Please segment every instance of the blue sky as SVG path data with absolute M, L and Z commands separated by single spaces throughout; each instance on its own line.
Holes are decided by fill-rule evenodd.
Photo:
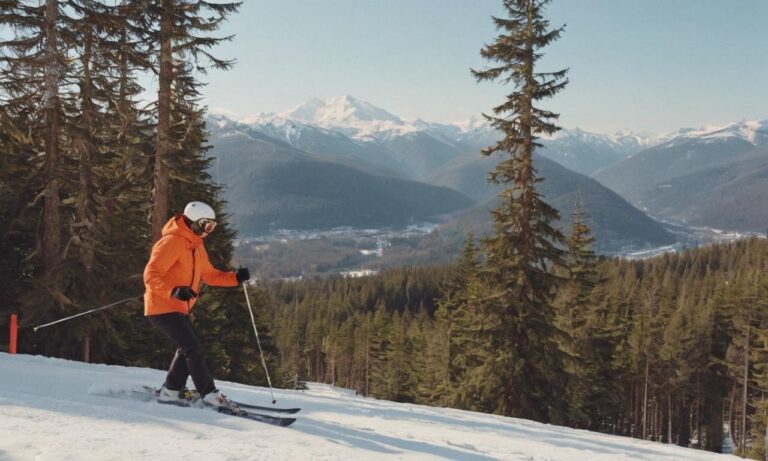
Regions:
M 245 0 L 241 10 L 224 25 L 222 34 L 236 34 L 235 40 L 217 47 L 216 56 L 238 59 L 235 68 L 229 72 L 212 71 L 206 76 L 205 101 L 210 108 L 221 108 L 243 115 L 286 110 L 313 97 L 327 97 L 350 94 L 403 117 L 448 122 L 463 120 L 488 111 L 503 100 L 510 88 L 493 82 L 475 83 L 468 69 L 484 67 L 478 51 L 496 35 L 490 16 L 503 14 L 502 0 Z M 547 15 L 555 27 L 567 22 L 565 35 L 545 51 L 540 70 L 570 69 L 570 85 L 546 106 L 561 114 L 561 125 L 600 132 L 629 129 L 662 133 L 686 126 L 718 125 L 742 119 L 768 119 L 768 0 L 645 0 L 554 0 Z

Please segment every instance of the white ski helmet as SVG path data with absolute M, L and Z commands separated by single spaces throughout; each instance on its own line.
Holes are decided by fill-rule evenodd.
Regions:
M 194 223 L 197 223 L 200 219 L 204 219 L 215 220 L 215 213 L 213 209 L 208 205 L 202 202 L 194 201 L 187 204 L 183 212 L 184 216 Z

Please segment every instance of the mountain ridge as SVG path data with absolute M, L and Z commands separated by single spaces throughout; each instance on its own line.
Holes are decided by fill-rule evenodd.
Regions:
M 291 109 L 276 113 L 262 113 L 239 118 L 230 112 L 219 109 L 218 113 L 245 124 L 257 124 L 277 118 L 296 121 L 333 130 L 343 129 L 351 131 L 353 135 L 361 133 L 367 136 L 377 133 L 377 127 L 382 132 L 391 132 L 397 127 L 406 132 L 422 130 L 433 130 L 437 132 L 447 127 L 461 133 L 490 130 L 488 122 L 477 116 L 464 121 L 449 123 L 431 122 L 421 119 L 407 120 L 373 104 L 350 95 L 344 95 L 324 99 L 314 98 Z M 576 127 L 563 129 L 552 136 L 542 138 L 543 142 L 552 141 L 567 137 L 584 139 L 589 137 L 593 141 L 609 144 L 626 151 L 636 149 L 642 150 L 678 139 L 728 137 L 741 137 L 756 146 L 768 142 L 768 119 L 758 120 L 743 119 L 723 125 L 702 126 L 697 128 L 685 127 L 658 135 L 651 133 L 622 130 L 611 133 L 603 133 L 593 132 Z M 363 122 L 371 122 L 367 127 Z
M 443 162 L 460 154 L 475 153 L 496 143 L 501 137 L 482 117 L 473 117 L 465 121 L 452 123 L 431 122 L 421 119 L 407 120 L 375 105 L 349 95 L 321 99 L 314 98 L 291 109 L 276 113 L 266 113 L 240 118 L 239 122 L 313 153 L 327 153 L 328 149 L 292 140 L 292 136 L 311 131 L 316 140 L 320 132 L 341 142 L 339 135 L 347 138 L 345 151 L 354 156 L 366 157 L 365 162 L 377 164 L 384 171 L 423 181 Z M 574 171 L 591 176 L 643 151 L 665 144 L 680 144 L 694 140 L 741 139 L 754 145 L 760 145 L 768 140 L 768 120 L 742 120 L 724 125 L 684 128 L 659 135 L 651 133 L 623 130 L 608 134 L 592 132 L 579 128 L 565 128 L 550 136 L 542 136 L 539 141 L 543 146 L 538 153 Z M 418 138 L 421 145 L 418 150 L 403 149 L 403 138 Z M 356 149 L 366 152 L 351 154 Z M 230 112 L 227 117 L 237 120 Z M 416 155 L 424 161 L 415 160 Z
M 768 213 L 764 213 L 759 198 L 768 194 L 768 181 L 764 180 L 768 159 L 768 120 L 742 120 L 725 125 L 679 130 L 663 137 L 662 142 L 594 173 L 593 178 L 619 193 L 637 207 L 661 218 L 675 220 L 690 226 L 706 227 L 741 232 L 764 232 L 768 227 Z
M 229 131 L 220 128 L 213 132 L 211 156 L 216 157 L 217 176 L 225 186 L 223 193 L 228 202 L 233 222 L 242 234 L 251 236 L 277 229 L 306 229 L 344 226 L 377 227 L 408 224 L 413 221 L 425 220 L 471 206 L 474 202 L 469 198 L 454 190 L 390 176 L 380 176 L 318 156 L 309 154 L 286 143 L 263 134 L 240 129 Z

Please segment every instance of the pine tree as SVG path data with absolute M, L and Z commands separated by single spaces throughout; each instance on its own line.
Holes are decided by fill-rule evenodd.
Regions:
M 603 266 L 598 274 L 599 282 L 593 291 L 591 302 L 593 310 L 588 319 L 588 326 L 590 333 L 592 375 L 590 379 L 595 385 L 589 394 L 586 413 L 590 416 L 589 430 L 613 433 L 622 433 L 625 421 L 622 406 L 627 404 L 626 393 L 622 393 L 623 389 L 631 389 L 631 382 L 629 376 L 627 334 L 630 322 L 631 303 L 619 295 L 612 293 L 608 283 L 607 268 Z
M 45 20 L 43 29 L 45 38 L 43 55 L 44 67 L 42 109 L 44 115 L 45 151 L 46 158 L 44 172 L 47 184 L 43 194 L 43 230 L 41 252 L 43 264 L 42 280 L 48 286 L 55 296 L 61 296 L 59 274 L 61 267 L 62 250 L 61 237 L 62 228 L 61 219 L 61 205 L 60 196 L 61 180 L 58 176 L 61 162 L 60 141 L 60 128 L 62 111 L 59 90 L 62 84 L 64 60 L 59 47 L 59 4 L 57 0 L 46 0 Z
M 18 300 L 22 307 L 22 326 L 49 320 L 62 313 L 71 312 L 72 303 L 67 294 L 67 278 L 63 271 L 63 251 L 68 232 L 67 218 L 62 209 L 72 190 L 68 188 L 66 167 L 68 143 L 63 131 L 66 114 L 62 95 L 67 89 L 67 80 L 72 74 L 68 52 L 73 45 L 65 27 L 69 18 L 58 1 L 28 2 L 18 0 L 5 2 L 0 12 L 0 25 L 8 27 L 13 33 L 13 37 L 0 43 L 0 92 L 2 96 L 3 114 L 10 126 L 24 135 L 13 137 L 17 153 L 28 151 L 39 152 L 43 155 L 28 158 L 29 173 L 25 174 L 26 183 L 21 190 L 24 203 L 17 206 L 14 218 L 18 219 L 18 224 L 29 229 L 28 224 L 33 223 L 34 249 L 25 258 L 24 292 Z M 67 355 L 73 344 L 72 333 L 60 331 L 40 343 L 36 337 L 34 344 L 24 345 L 32 350 L 42 350 L 50 354 Z
M 156 46 L 157 56 L 156 70 L 158 75 L 157 122 L 152 220 L 152 236 L 154 241 L 160 238 L 162 229 L 168 218 L 171 205 L 171 177 L 173 173 L 167 164 L 167 158 L 173 150 L 173 142 L 171 138 L 172 122 L 172 86 L 180 73 L 178 67 L 186 65 L 191 67 L 183 72 L 190 76 L 192 68 L 205 73 L 207 63 L 218 69 L 228 69 L 233 65 L 234 61 L 215 58 L 208 50 L 223 41 L 229 40 L 233 37 L 214 37 L 207 35 L 217 30 L 228 15 L 236 12 L 241 2 L 215 3 L 199 0 L 151 0 L 145 12 L 145 36 Z
M 411 367 L 413 375 L 414 387 L 413 393 L 415 402 L 423 402 L 434 405 L 439 404 L 441 393 L 435 389 L 446 381 L 445 365 L 446 361 L 443 351 L 447 350 L 447 339 L 441 330 L 435 327 L 436 322 L 432 320 L 430 315 L 423 306 L 418 312 L 409 328 L 408 335 L 412 345 Z
M 401 315 L 396 311 L 392 317 L 391 328 L 389 329 L 388 346 L 386 357 L 385 379 L 386 383 L 386 398 L 391 400 L 403 402 L 413 402 L 413 384 L 411 380 L 412 375 L 410 358 L 412 353 L 409 340 L 406 335 L 407 331 L 407 326 L 409 322 L 407 314 Z
M 494 65 L 472 73 L 478 81 L 497 80 L 514 85 L 514 90 L 503 103 L 493 109 L 494 115 L 485 118 L 505 136 L 502 140 L 482 152 L 487 155 L 499 152 L 508 154 L 490 175 L 491 182 L 506 186 L 500 195 L 500 206 L 493 212 L 494 234 L 484 241 L 484 251 L 487 259 L 482 275 L 490 291 L 484 300 L 485 308 L 495 319 L 493 338 L 489 349 L 496 352 L 486 358 L 486 370 L 490 373 L 484 393 L 495 404 L 493 411 L 501 414 L 525 417 L 543 421 L 564 421 L 564 381 L 561 354 L 556 343 L 552 297 L 559 280 L 553 270 L 563 265 L 563 251 L 559 246 L 565 239 L 553 224 L 558 218 L 557 211 L 541 199 L 535 185 L 541 180 L 533 166 L 533 152 L 539 146 L 537 135 L 555 133 L 559 128 L 553 123 L 559 115 L 535 106 L 536 102 L 552 97 L 567 85 L 566 70 L 555 72 L 537 72 L 536 65 L 542 55 L 540 50 L 560 37 L 563 28 L 551 30 L 543 15 L 548 0 L 504 0 L 504 6 L 509 18 L 492 18 L 500 33 L 493 43 L 484 47 L 480 54 Z
M 592 246 L 595 240 L 586 222 L 580 195 L 578 193 L 571 221 L 571 232 L 567 242 L 566 262 L 568 269 L 568 277 L 559 295 L 560 300 L 558 308 L 557 324 L 562 333 L 559 337 L 560 347 L 566 357 L 564 362 L 569 381 L 568 388 L 569 423 L 577 427 L 589 427 L 593 425 L 593 418 L 597 417 L 596 402 L 604 392 L 600 387 L 603 383 L 598 373 L 600 366 L 594 348 L 599 345 L 593 343 L 599 320 L 592 305 L 592 294 L 597 285 L 596 258 Z
M 25 205 L 33 200 L 35 194 L 29 166 L 36 154 L 30 133 L 17 125 L 5 112 L 4 106 L 0 110 L 0 194 L 0 289 L 5 295 L 7 308 L 17 309 L 17 301 L 24 292 L 24 287 L 29 285 L 29 257 L 34 253 L 36 220 L 25 211 Z M 4 319 L 11 312 L 2 311 Z
M 150 126 L 140 121 L 140 114 L 131 98 L 137 95 L 135 73 L 146 63 L 137 44 L 128 42 L 128 23 L 121 9 L 88 0 L 70 0 L 67 5 L 74 11 L 68 22 L 69 37 L 79 56 L 73 69 L 79 91 L 65 95 L 66 106 L 72 113 L 66 120 L 65 129 L 71 142 L 71 156 L 77 163 L 77 170 L 71 175 L 78 178 L 71 215 L 75 217 L 70 225 L 69 239 L 64 251 L 69 283 L 68 296 L 80 310 L 136 295 L 141 289 L 130 277 L 140 271 L 145 259 L 148 229 L 143 218 L 147 210 L 143 207 L 150 189 L 144 187 L 147 170 L 145 161 L 142 166 L 140 148 L 145 148 Z M 127 306 L 109 313 L 90 316 L 71 326 L 90 348 L 89 355 L 100 361 L 123 355 L 133 313 L 141 308 L 137 306 Z M 131 133 L 133 141 L 128 140 L 126 132 Z
M 697 397 L 698 408 L 702 414 L 698 415 L 695 433 L 699 439 L 699 448 L 717 452 L 721 451 L 724 415 L 723 411 L 725 396 L 729 388 L 727 357 L 729 344 L 733 333 L 730 323 L 730 318 L 732 314 L 732 301 L 722 287 L 716 291 L 707 304 L 707 313 L 711 319 L 709 332 L 709 340 L 710 350 L 709 359 L 699 381 L 700 388 Z
M 391 343 L 392 317 L 388 312 L 384 302 L 381 299 L 377 304 L 371 323 L 371 331 L 368 346 L 369 355 L 367 369 L 369 370 L 367 379 L 369 380 L 368 391 L 369 395 L 379 398 L 387 399 L 393 397 L 390 393 L 391 389 L 389 385 L 390 381 L 390 377 L 388 371 L 388 364 L 391 351 Z
M 444 376 L 443 381 L 435 390 L 437 401 L 469 408 L 472 397 L 476 392 L 473 385 L 466 381 L 469 377 L 468 373 L 480 365 L 483 347 L 480 328 L 482 321 L 478 303 L 479 294 L 481 290 L 478 275 L 481 268 L 473 233 L 470 231 L 466 236 L 464 249 L 454 277 L 446 282 L 443 291 L 443 295 L 438 304 L 436 315 L 439 331 L 445 338 L 445 349 L 439 373 Z

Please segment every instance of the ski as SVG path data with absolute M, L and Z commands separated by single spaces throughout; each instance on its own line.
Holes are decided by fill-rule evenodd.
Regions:
M 299 412 L 302 408 L 290 408 L 272 407 L 262 406 L 250 404 L 234 401 L 235 404 L 244 409 L 250 410 L 267 411 L 277 413 L 294 414 Z
M 232 409 L 223 407 L 219 407 L 214 409 L 220 413 L 236 417 L 240 417 L 260 422 L 282 427 L 286 427 L 292 424 L 296 421 L 296 418 L 288 417 L 282 417 L 249 412 L 243 409 Z
M 299 408 L 288 408 L 272 409 L 268 407 L 262 407 L 254 405 L 242 404 L 244 408 L 233 409 L 225 408 L 201 407 L 181 402 L 161 402 L 156 399 L 158 390 L 153 387 L 141 385 L 134 385 L 126 388 L 109 386 L 110 387 L 92 386 L 89 390 L 89 394 L 131 400 L 135 400 L 189 408 L 195 408 L 212 410 L 225 415 L 245 418 L 250 420 L 282 427 L 287 427 L 295 422 L 297 418 L 276 416 L 249 411 L 247 409 L 258 410 L 276 411 L 284 413 L 295 413 L 299 411 Z M 239 407 L 240 403 L 234 402 Z
M 294 414 L 299 412 L 302 408 L 293 408 L 273 407 L 263 406 L 236 401 L 232 400 L 236 405 L 247 410 L 268 411 L 268 412 L 277 413 Z M 129 391 L 137 400 L 148 401 L 152 400 L 156 397 L 159 390 L 153 387 L 140 385 L 142 386 L 133 386 Z M 125 389 L 121 393 L 125 394 Z
M 273 407 L 263 406 L 241 402 L 232 400 L 233 403 L 242 408 L 248 410 L 266 411 L 274 413 L 294 414 L 299 412 L 302 408 L 291 408 Z M 156 389 L 148 386 L 143 387 L 139 392 L 146 392 L 148 393 L 153 392 L 155 396 L 160 391 Z

